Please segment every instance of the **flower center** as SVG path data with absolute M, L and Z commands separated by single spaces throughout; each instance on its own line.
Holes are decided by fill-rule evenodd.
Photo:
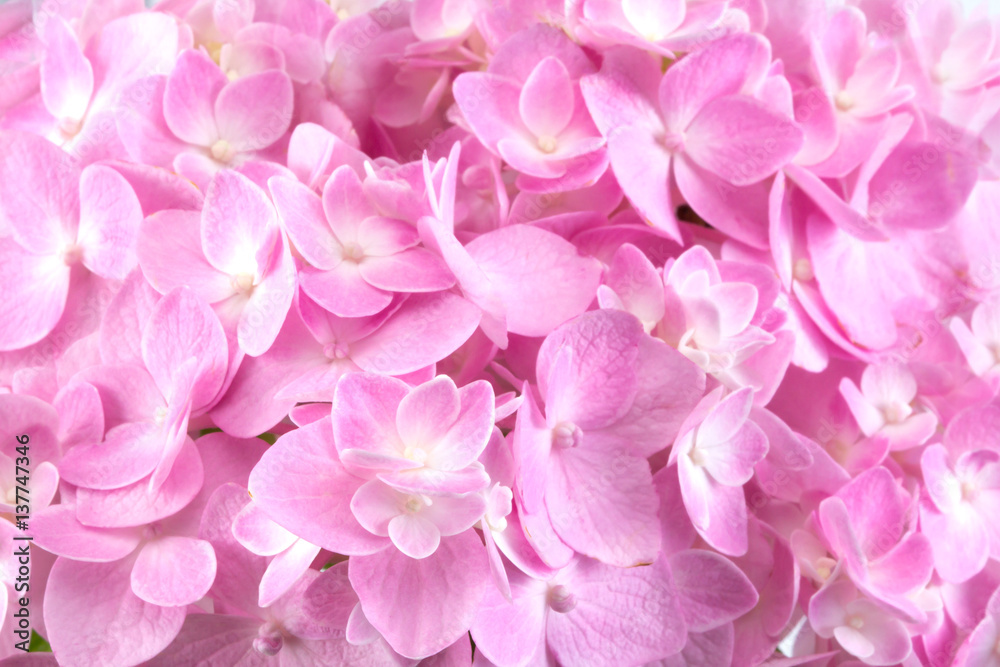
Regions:
M 423 465 L 428 460 L 428 454 L 423 448 L 417 447 L 407 446 L 404 452 L 404 457 L 416 463 Z
M 224 139 L 220 139 L 212 145 L 210 151 L 212 156 L 217 162 L 228 163 L 232 160 L 236 153 L 235 149 Z
M 817 574 L 824 581 L 830 577 L 836 565 L 836 561 L 828 557 L 822 557 L 817 560 L 815 565 Z
M 864 626 L 864 619 L 858 615 L 854 615 L 848 619 L 848 625 L 856 630 L 861 630 Z
M 163 423 L 167 415 L 168 411 L 166 407 L 160 406 L 155 409 L 154 414 L 154 422 L 158 425 Z
M 62 250 L 60 254 L 62 260 L 66 266 L 72 266 L 80 262 L 83 256 L 83 248 L 75 243 L 68 243 Z
M 557 585 L 549 588 L 547 595 L 548 606 L 554 611 L 560 613 L 567 613 L 575 608 L 577 602 L 575 597 L 565 585 Z
M 842 111 L 848 111 L 855 105 L 855 101 L 852 95 L 846 91 L 839 91 L 834 98 L 835 105 Z
M 680 151 L 683 148 L 685 140 L 685 136 L 683 132 L 668 131 L 664 137 L 663 142 L 667 150 L 672 153 Z
M 808 282 L 814 279 L 813 267 L 808 259 L 803 258 L 796 261 L 793 268 L 793 277 L 800 282 Z
M 412 495 L 407 498 L 404 504 L 404 510 L 408 513 L 412 514 L 420 512 L 423 508 L 431 505 L 432 503 L 431 499 L 425 496 Z
M 324 355 L 329 359 L 343 359 L 347 357 L 349 353 L 349 348 L 347 344 L 343 343 L 327 343 L 323 349 Z
M 572 422 L 562 422 L 555 427 L 552 432 L 552 443 L 554 447 L 561 448 L 568 448 L 577 446 L 582 442 L 583 436 L 582 430 Z
M 253 643 L 253 648 L 259 653 L 269 657 L 277 655 L 283 646 L 283 637 L 277 626 L 272 622 L 268 622 L 259 629 L 258 636 Z
M 64 139 L 70 139 L 76 136 L 80 131 L 82 127 L 82 121 L 78 119 L 67 117 L 59 120 L 56 127 Z
M 358 262 L 365 258 L 364 249 L 358 244 L 354 243 L 350 243 L 343 246 L 343 259 L 351 261 Z
M 548 135 L 539 136 L 537 143 L 539 150 L 547 154 L 551 154 L 556 150 L 558 143 L 556 138 Z
M 254 286 L 254 278 L 253 274 L 247 273 L 242 273 L 234 276 L 233 275 L 232 282 L 233 287 L 239 292 L 244 293 L 248 293 L 252 291 Z

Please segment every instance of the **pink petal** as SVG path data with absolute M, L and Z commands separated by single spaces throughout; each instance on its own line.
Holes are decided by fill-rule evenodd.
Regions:
M 928 537 L 933 554 L 935 569 L 946 582 L 961 583 L 978 574 L 985 566 L 990 554 L 989 536 L 982 520 L 969 505 L 964 504 L 945 514 L 930 506 L 926 502 L 921 504 L 920 519 L 921 531 Z
M 642 31 L 649 41 L 660 41 L 666 38 L 680 26 L 684 18 L 685 12 L 685 3 L 676 0 L 665 2 L 659 2 L 655 0 L 622 0 L 622 10 L 629 23 L 634 27 Z
M 151 473 L 159 461 L 164 439 L 161 429 L 148 422 L 137 422 L 122 425 L 110 430 L 102 443 L 70 449 L 59 465 L 62 478 L 69 483 L 93 489 L 115 489 L 135 483 Z
M 205 541 L 187 537 L 165 536 L 149 542 L 140 550 L 131 573 L 132 590 L 138 597 L 148 603 L 167 607 L 187 605 L 195 602 L 208 593 L 216 574 L 216 558 L 211 544 Z
M 296 278 L 294 262 L 283 237 L 279 237 L 272 251 L 270 263 L 262 280 L 254 288 L 240 315 L 237 332 L 240 349 L 250 356 L 259 356 L 265 353 L 275 342 L 292 304 L 296 290 Z
M 679 66 L 668 69 L 659 86 L 659 100 L 668 128 L 674 131 L 682 131 L 686 129 L 698 112 L 716 98 L 737 94 L 750 82 L 760 81 L 770 61 L 770 50 L 767 41 L 754 34 L 737 34 L 717 40 L 705 48 L 678 62 Z
M 403 445 L 433 449 L 435 445 L 455 422 L 459 415 L 461 404 L 458 390 L 451 378 L 444 376 L 439 376 L 430 382 L 422 384 L 411 391 L 400 401 L 395 418 L 396 428 Z
M 94 74 L 91 64 L 84 55 L 76 37 L 68 24 L 57 14 L 45 21 L 44 35 L 45 51 L 40 70 L 41 95 L 49 112 L 58 119 L 82 120 L 89 105 L 94 86 Z
M 674 554 L 669 558 L 675 586 L 689 631 L 704 632 L 718 627 L 736 619 L 749 611 L 757 604 L 758 596 L 756 589 L 744 573 L 729 560 L 724 557 L 709 551 L 693 549 Z
M 355 262 L 348 260 L 340 262 L 333 270 L 323 271 L 307 268 L 300 272 L 299 279 L 302 289 L 321 306 L 340 317 L 363 317 L 377 314 L 392 302 L 392 294 L 369 284 L 364 278 L 360 266 Z
M 477 651 L 497 665 L 512 664 L 530 664 L 531 657 L 544 648 L 547 609 L 546 598 L 547 584 L 541 580 L 536 580 L 513 567 L 509 572 L 511 591 L 511 600 L 505 599 L 496 588 L 488 588 L 471 628 L 471 635 L 476 643 Z
M 111 563 L 87 563 L 60 558 L 52 568 L 46 591 L 45 618 L 48 638 L 59 663 L 79 664 L 84 667 L 118 664 L 138 664 L 152 658 L 165 648 L 179 632 L 187 612 L 186 607 L 164 607 L 147 603 L 132 593 L 129 577 L 132 561 L 127 559 Z M 107 639 L 99 642 L 88 641 L 93 636 Z
M 459 535 L 442 539 L 436 551 L 427 558 L 415 560 L 391 548 L 369 556 L 355 557 L 349 560 L 349 576 L 367 618 L 395 650 L 405 656 L 418 659 L 434 654 L 450 645 L 468 630 L 490 582 L 488 564 L 484 547 L 474 532 L 468 531 Z M 409 623 L 397 623 L 397 615 L 400 608 L 409 609 Z
M 272 238 L 273 231 L 277 226 L 277 216 L 267 195 L 248 178 L 235 171 L 223 170 L 218 173 L 209 186 L 202 215 L 201 236 L 205 256 L 215 268 L 231 275 L 247 273 L 253 274 L 266 268 L 247 265 L 256 257 L 259 250 Z
M 333 269 L 341 258 L 341 245 L 332 232 L 326 219 L 321 198 L 306 186 L 289 178 L 275 177 L 268 180 L 268 185 L 283 226 L 297 249 L 312 266 L 324 270 Z
M 536 373 L 541 391 L 547 399 L 546 415 L 548 419 L 570 421 L 585 431 L 613 425 L 627 413 L 637 393 L 635 362 L 638 356 L 638 341 L 645 335 L 639 321 L 633 316 L 622 311 L 601 310 L 588 312 L 567 323 L 548 336 L 539 350 Z
M 0 290 L 5 295 L 0 304 L 0 351 L 14 350 L 26 347 L 41 340 L 51 332 L 63 315 L 70 284 L 70 269 L 56 257 L 41 257 L 30 254 L 21 248 L 12 237 L 0 239 L 0 263 L 4 268 L 0 275 Z
M 681 243 L 681 234 L 674 211 L 676 206 L 671 193 L 670 172 L 671 156 L 650 132 L 634 126 L 626 126 L 615 130 L 608 138 L 608 154 L 613 171 L 628 199 L 635 207 L 638 214 L 673 240 Z
M 456 279 L 447 266 L 438 256 L 423 248 L 410 248 L 396 254 L 382 257 L 367 257 L 359 265 L 359 274 L 368 284 L 383 290 L 402 292 L 430 292 L 448 289 L 455 284 Z
M 205 407 L 215 398 L 225 378 L 228 361 L 228 344 L 221 324 L 212 309 L 189 289 L 174 289 L 158 303 L 149 317 L 142 340 L 142 354 L 146 367 L 164 396 L 169 396 L 174 386 L 178 369 L 191 358 L 197 359 L 193 390 L 190 398 L 193 411 Z
M 190 287 L 209 303 L 216 303 L 230 297 L 235 291 L 230 277 L 210 264 L 202 250 L 199 214 L 191 211 L 165 210 L 148 217 L 141 224 L 137 248 L 138 260 L 147 281 L 161 294 L 165 294 L 178 287 Z
M 522 88 L 518 102 L 521 120 L 536 137 L 558 137 L 569 123 L 573 113 L 573 86 L 566 68 L 557 58 L 551 56 L 544 59 L 535 66 Z
M 469 122 L 473 131 L 485 147 L 496 150 L 497 143 L 517 132 L 520 115 L 519 105 L 520 91 L 515 82 L 507 78 L 484 72 L 467 72 L 457 77 L 453 85 L 453 94 L 458 105 Z
M 478 237 L 466 246 L 467 251 L 497 289 L 506 307 L 509 332 L 530 336 L 546 335 L 557 326 L 583 312 L 594 298 L 600 279 L 600 267 L 596 260 L 581 256 L 573 245 L 554 234 L 528 225 L 511 225 Z
M 345 375 L 338 384 L 333 401 L 333 434 L 337 449 L 341 451 L 355 448 L 398 457 L 405 449 L 398 433 L 396 419 L 400 404 L 409 393 L 411 388 L 398 379 L 367 373 Z
M 652 477 L 647 461 L 614 450 L 590 437 L 583 446 L 554 451 L 548 475 L 545 503 L 554 527 L 560 538 L 576 551 L 617 567 L 630 567 L 655 560 L 660 547 L 660 526 L 657 516 L 659 501 L 652 483 Z
M 329 421 L 325 419 L 283 435 L 264 455 L 251 475 L 249 487 L 254 500 L 269 517 L 302 539 L 339 553 L 356 554 L 371 553 L 385 547 L 387 540 L 372 535 L 358 524 L 349 508 L 351 498 L 364 481 L 347 473 L 336 458 Z
M 263 149 L 277 141 L 287 130 L 292 119 L 293 93 L 291 81 L 284 72 L 272 70 L 248 76 L 228 84 L 219 94 L 214 106 L 220 137 L 225 140 L 238 152 Z
M 344 244 L 357 242 L 361 223 L 368 218 L 374 216 L 377 212 L 368 200 L 357 173 L 345 164 L 334 171 L 323 189 L 323 207 L 331 227 L 338 240 Z
M 443 359 L 456 350 L 470 338 L 479 325 L 480 313 L 477 307 L 459 295 L 446 292 L 410 295 L 400 308 L 374 333 L 351 345 L 351 359 L 361 368 L 370 372 L 400 375 L 416 371 Z
M 414 559 L 423 559 L 433 555 L 440 543 L 441 535 L 440 531 L 433 522 L 417 514 L 407 514 L 403 513 L 392 518 L 388 524 L 387 531 L 394 545 L 405 555 Z
M 76 518 L 75 508 L 70 505 L 60 504 L 39 511 L 32 516 L 32 534 L 37 544 L 51 553 L 78 561 L 99 562 L 111 562 L 124 558 L 133 552 L 141 541 L 141 533 L 140 529 L 124 528 L 111 529 L 89 527 L 82 524 Z
M 549 647 L 562 664 L 592 664 L 596 665 L 643 664 L 677 652 L 682 648 L 687 635 L 680 600 L 675 591 L 668 566 L 662 561 L 650 565 L 621 569 L 584 559 L 578 564 L 566 586 L 578 601 L 576 607 L 566 613 L 549 612 L 547 632 Z
M 254 503 L 248 503 L 234 518 L 232 524 L 232 532 L 237 541 L 255 554 L 263 556 L 275 555 L 289 548 L 299 538 L 273 521 Z
M 210 148 L 219 138 L 219 131 L 216 125 L 214 106 L 216 98 L 227 83 L 225 75 L 207 55 L 197 50 L 186 50 L 178 56 L 176 64 L 167 81 L 163 101 L 163 116 L 172 133 L 187 143 Z
M 791 160 L 802 146 L 803 134 L 791 119 L 774 111 L 754 99 L 741 96 L 730 96 L 716 99 L 708 103 L 695 117 L 686 133 L 684 147 L 686 152 L 694 161 L 707 170 L 738 186 L 748 185 L 764 179 Z
M 268 607 L 288 591 L 302 576 L 309 567 L 320 551 L 320 547 L 301 539 L 295 541 L 289 548 L 275 556 L 268 565 L 260 584 L 260 592 L 259 603 L 261 607 Z
M 253 642 L 258 636 L 262 623 L 259 618 L 221 614 L 198 614 L 188 615 L 174 641 L 151 660 L 145 663 L 148 667 L 165 667 L 173 665 L 206 663 L 212 661 L 234 665 L 245 663 L 247 655 L 253 655 Z
M 122 287 L 112 300 L 102 319 L 100 331 L 100 351 L 103 362 L 109 364 L 143 364 L 141 353 L 141 339 L 145 325 L 160 296 L 148 283 L 140 270 L 133 270 L 126 279 Z
M 157 491 L 150 491 L 148 478 L 118 489 L 106 491 L 81 488 L 77 490 L 77 516 L 81 522 L 87 525 L 103 527 L 126 527 L 147 524 L 174 514 L 187 505 L 200 491 L 204 478 L 204 471 L 199 454 L 189 437 L 173 465 L 171 473 Z
M 79 206 L 79 166 L 74 158 L 50 142 L 40 137 L 25 133 L 5 132 L 0 135 L 2 152 L 0 159 L 0 220 L 6 222 L 18 244 L 30 252 L 41 255 L 59 252 L 66 244 L 75 241 Z

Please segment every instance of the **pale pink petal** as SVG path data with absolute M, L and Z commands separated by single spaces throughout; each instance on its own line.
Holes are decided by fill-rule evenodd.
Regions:
M 209 57 L 200 51 L 186 49 L 178 58 L 175 66 L 167 81 L 163 101 L 163 116 L 170 130 L 179 138 L 190 144 L 210 147 L 220 138 L 216 124 L 214 107 L 216 98 L 227 83 L 225 75 Z
M 751 610 L 757 604 L 758 594 L 753 585 L 743 572 L 728 559 L 710 551 L 692 549 L 674 554 L 669 559 L 675 585 L 689 630 L 695 632 L 705 632 L 734 620 Z
M 309 567 L 320 551 L 320 547 L 301 539 L 295 541 L 289 548 L 278 554 L 271 560 L 260 583 L 259 603 L 261 607 L 268 607 L 288 591 L 302 576 Z
M 389 540 L 374 536 L 359 525 L 349 509 L 351 497 L 365 481 L 347 473 L 336 459 L 330 422 L 325 419 L 284 435 L 264 455 L 250 476 L 249 487 L 254 500 L 269 517 L 304 540 L 336 552 L 351 554 L 371 553 L 385 547 Z
M 76 37 L 68 24 L 59 16 L 51 16 L 44 24 L 45 55 L 42 60 L 40 71 L 40 86 L 42 98 L 48 111 L 57 119 L 82 120 L 89 104 L 94 85 L 94 73 L 91 64 L 84 55 Z
M 522 88 L 518 102 L 521 119 L 530 131 L 538 138 L 547 137 L 554 138 L 559 136 L 569 123 L 573 112 L 573 87 L 566 67 L 556 58 L 551 56 L 544 59 L 535 66 Z
M 320 271 L 308 267 L 299 273 L 299 279 L 302 289 L 315 301 L 326 309 L 340 317 L 363 317 L 377 314 L 392 302 L 392 294 L 369 284 L 363 277 L 359 264 L 352 261 L 341 261 L 333 270 Z
M 410 295 L 402 306 L 373 334 L 351 345 L 351 358 L 359 367 L 370 372 L 400 375 L 413 372 L 443 359 L 456 350 L 470 338 L 480 324 L 480 312 L 477 307 L 459 295 L 446 292 Z
M 758 35 L 750 34 L 735 34 L 718 40 L 668 69 L 659 86 L 659 100 L 668 128 L 674 131 L 684 131 L 698 112 L 714 99 L 739 93 L 750 82 L 757 82 L 762 78 L 770 62 L 770 49 L 767 41 Z
M 717 98 L 708 103 L 695 117 L 685 135 L 684 149 L 693 160 L 707 170 L 738 186 L 748 185 L 767 177 L 792 159 L 802 146 L 803 135 L 792 119 L 774 111 L 752 98 L 741 96 Z
M 225 378 L 228 361 L 228 344 L 221 323 L 210 307 L 191 290 L 180 288 L 172 291 L 159 301 L 147 321 L 141 347 L 145 365 L 164 396 L 169 396 L 175 384 L 178 369 L 191 358 L 197 359 L 194 383 L 190 397 L 192 410 L 204 408 L 215 398 Z
M 59 467 L 63 479 L 71 484 L 96 489 L 115 489 L 137 482 L 151 473 L 160 459 L 160 453 L 164 443 L 164 433 L 151 422 L 136 422 L 119 426 L 110 430 L 102 443 L 70 449 L 60 462 Z
M 214 267 L 231 275 L 248 273 L 252 275 L 266 268 L 253 265 L 258 252 L 273 236 L 273 230 L 277 228 L 277 217 L 269 197 L 248 178 L 235 171 L 223 170 L 218 173 L 209 186 L 202 215 L 201 236 L 205 256 Z
M 411 391 L 400 401 L 395 418 L 396 428 L 404 445 L 432 450 L 436 444 L 454 424 L 462 407 L 458 390 L 451 378 L 444 376 L 439 376 L 430 382 L 421 385 Z
M 187 612 L 186 607 L 164 607 L 144 602 L 132 592 L 129 577 L 132 561 L 127 559 L 111 563 L 87 563 L 62 559 L 56 561 L 51 572 L 46 590 L 45 616 L 48 639 L 59 662 L 91 667 L 115 664 L 138 664 L 152 658 L 165 648 L 179 632 Z
M 432 655 L 450 645 L 468 630 L 490 582 L 489 567 L 485 550 L 478 536 L 472 530 L 455 536 L 443 538 L 435 552 L 427 558 L 415 560 L 391 548 L 369 556 L 354 557 L 349 560 L 349 574 L 351 582 L 360 599 L 366 617 L 396 651 L 405 656 L 418 659 Z M 400 608 L 409 610 L 409 623 L 398 623 L 397 615 Z
M 944 514 L 923 502 L 920 513 L 920 529 L 928 538 L 934 559 L 934 566 L 939 575 L 946 581 L 953 583 L 961 583 L 978 574 L 985 566 L 990 554 L 989 536 L 982 520 L 969 505 L 964 504 Z
M 594 298 L 600 279 L 600 264 L 594 259 L 581 256 L 573 245 L 553 233 L 528 225 L 512 225 L 480 236 L 466 246 L 468 253 L 497 288 L 506 309 L 509 332 L 530 336 L 546 335 L 559 325 L 584 311 Z
M 42 137 L 20 132 L 2 132 L 0 136 L 0 221 L 6 222 L 16 241 L 28 251 L 41 255 L 60 252 L 67 244 L 75 241 L 79 210 L 79 165 L 73 157 Z
M 253 642 L 258 636 L 262 623 L 259 618 L 221 614 L 198 614 L 188 615 L 175 640 L 148 662 L 142 663 L 147 667 L 167 667 L 175 665 L 191 665 L 216 661 L 223 664 L 245 667 L 256 667 L 266 659 L 260 654 L 260 662 L 255 662 Z
M 233 518 L 232 532 L 237 541 L 249 550 L 258 555 L 267 556 L 275 555 L 289 548 L 298 538 L 293 534 L 273 521 L 254 503 L 249 503 Z
M 57 257 L 44 257 L 30 254 L 21 248 L 12 237 L 0 238 L 0 263 L 4 268 L 0 275 L 0 289 L 4 296 L 0 303 L 0 351 L 16 350 L 40 341 L 52 331 L 63 315 L 70 284 L 70 269 Z
M 164 210 L 147 217 L 141 224 L 137 248 L 138 261 L 148 283 L 163 295 L 178 287 L 190 287 L 209 303 L 217 303 L 236 293 L 230 277 L 210 264 L 202 250 L 200 223 L 200 215 L 194 211 Z
M 305 185 L 288 178 L 272 177 L 267 183 L 284 228 L 296 248 L 311 265 L 319 269 L 326 270 L 333 269 L 342 257 L 342 246 L 333 234 L 326 219 L 321 198 Z
M 229 143 L 238 152 L 265 149 L 287 132 L 292 117 L 293 93 L 291 81 L 284 72 L 273 70 L 247 76 L 229 84 L 220 92 L 215 102 L 215 115 L 220 137 Z
M 382 257 L 367 257 L 359 265 L 359 273 L 367 284 L 383 290 L 402 292 L 428 292 L 448 289 L 455 284 L 456 279 L 447 266 L 438 256 L 423 248 L 410 248 L 396 254 Z
M 633 126 L 627 126 L 616 130 L 608 138 L 608 154 L 613 171 L 627 197 L 639 215 L 677 242 L 681 242 L 681 233 L 674 211 L 676 204 L 673 200 L 670 188 L 671 156 L 649 131 Z
M 496 588 L 488 588 L 471 627 L 471 635 L 476 644 L 477 652 L 489 658 L 491 662 L 499 665 L 514 664 L 530 664 L 530 659 L 545 643 L 545 620 L 547 613 L 546 594 L 548 586 L 543 580 L 535 580 L 514 567 L 508 571 L 512 599 L 505 599 Z
M 261 282 L 255 286 L 240 315 L 237 332 L 240 349 L 250 356 L 259 356 L 268 350 L 277 338 L 291 306 L 296 292 L 296 278 L 294 262 L 290 251 L 283 238 L 279 237 L 272 251 L 271 261 Z
M 151 604 L 170 607 L 191 604 L 206 595 L 215 578 L 216 570 L 216 558 L 211 544 L 205 541 L 187 537 L 165 536 L 149 542 L 140 550 L 131 573 L 132 590 L 139 598 Z
M 549 335 L 539 349 L 536 373 L 540 389 L 547 401 L 546 414 L 552 428 L 555 420 L 568 420 L 585 431 L 611 426 L 627 413 L 637 393 L 636 360 L 638 356 L 638 341 L 645 335 L 641 325 L 635 317 L 622 311 L 602 310 L 587 312 L 564 325 Z
M 322 198 L 326 217 L 338 240 L 343 244 L 358 242 L 361 224 L 364 220 L 377 214 L 375 209 L 368 200 L 357 173 L 349 165 L 342 165 L 334 171 L 324 187 Z
M 552 463 L 549 470 L 545 501 L 553 526 L 561 539 L 578 552 L 619 567 L 629 567 L 654 561 L 660 548 L 660 526 L 657 516 L 659 501 L 652 483 L 652 477 L 647 461 L 614 450 L 600 443 L 592 436 L 581 446 L 553 451 Z
M 333 434 L 337 449 L 341 451 L 354 448 L 395 456 L 401 455 L 405 448 L 396 428 L 396 417 L 401 401 L 408 395 L 410 388 L 398 379 L 367 373 L 345 375 L 338 383 L 333 401 Z
M 110 562 L 125 558 L 139 546 L 142 537 L 140 529 L 126 528 L 111 529 L 87 527 L 77 520 L 74 506 L 60 504 L 39 511 L 33 514 L 31 523 L 32 535 L 39 546 L 54 554 L 78 561 L 99 562 Z
M 379 480 L 371 480 L 363 484 L 354 494 L 351 500 L 351 510 L 358 522 L 367 530 L 376 535 L 385 537 L 389 535 L 389 523 L 396 517 L 406 512 L 405 508 L 406 496 Z
M 147 524 L 174 514 L 186 506 L 200 491 L 204 478 L 204 471 L 200 456 L 192 440 L 188 438 L 173 464 L 171 473 L 156 491 L 150 491 L 148 478 L 127 486 L 112 490 L 96 490 L 81 488 L 77 490 L 77 515 L 80 521 L 87 525 L 103 527 L 126 527 Z
M 581 560 L 565 585 L 577 600 L 576 606 L 566 613 L 548 612 L 547 636 L 549 645 L 562 664 L 588 664 L 592 665 L 641 664 L 675 653 L 683 647 L 687 634 L 680 600 L 675 590 L 669 568 L 664 560 L 648 565 L 622 569 L 589 560 Z
M 395 547 L 408 557 L 415 559 L 423 559 L 433 555 L 440 543 L 441 535 L 440 531 L 434 523 L 419 514 L 408 514 L 404 513 L 392 518 L 388 524 L 387 531 Z

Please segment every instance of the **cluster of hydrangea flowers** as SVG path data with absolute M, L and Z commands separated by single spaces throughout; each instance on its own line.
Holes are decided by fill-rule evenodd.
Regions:
M 148 666 L 217 665 L 812 667 L 985 667 L 1000 665 L 1000 160 L 1000 22 L 942 1 L 786 0 L 165 0 L 148 10 L 140 0 L 14 0 L 0 5 L 0 572 L 0 665 Z M 30 589 L 15 558 L 18 436 L 30 437 Z M 29 596 L 33 629 L 53 653 L 21 656 L 15 610 Z

